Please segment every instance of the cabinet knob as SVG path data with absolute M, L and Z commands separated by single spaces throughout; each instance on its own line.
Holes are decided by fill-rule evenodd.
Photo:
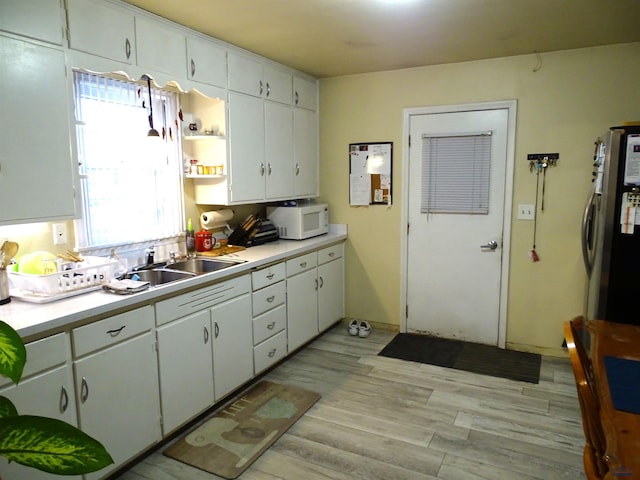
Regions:
M 267 325 L 267 329 L 272 330 L 274 329 L 276 322 L 274 321 L 272 322 L 271 323 Z
M 125 41 L 125 50 L 126 58 L 129 59 L 130 59 L 131 53 L 131 44 L 128 38 L 126 38 Z
M 261 162 L 260 164 L 260 168 L 261 176 L 264 176 L 265 174 L 265 167 L 264 163 Z
M 272 167 L 270 161 L 267 165 L 268 167 L 267 172 L 269 176 L 271 175 L 272 171 Z
M 207 344 L 209 340 L 209 332 L 207 326 L 204 326 L 204 333 L 203 331 L 204 339 L 204 344 Z
M 266 84 L 266 96 L 269 97 L 270 93 L 270 86 L 268 82 Z
M 261 79 L 259 82 L 259 94 L 262 95 L 263 93 L 263 83 Z
M 269 273 L 271 274 L 266 275 L 266 278 L 270 280 L 274 278 L 274 273 Z
M 295 166 L 296 170 L 296 176 L 298 176 L 300 171 L 300 167 L 298 163 L 296 163 L 296 168 Z
M 69 402 L 68 394 L 64 385 L 61 387 L 60 398 L 60 412 L 63 413 L 67 410 Z
M 191 76 L 193 77 L 195 75 L 196 67 L 195 63 L 193 59 L 190 60 L 191 72 Z
M 266 354 L 270 357 L 274 357 L 277 351 L 277 349 L 273 348 L 275 349 L 273 349 Z
M 83 404 L 87 401 L 89 394 L 89 390 L 88 383 L 86 379 L 86 377 L 82 377 L 81 384 L 81 400 Z
M 127 325 L 124 325 L 117 329 L 109 330 L 106 333 L 110 335 L 112 337 L 116 337 L 123 331 L 126 326 Z
M 297 91 L 295 93 L 295 105 L 298 105 L 299 101 L 299 95 Z
M 268 303 L 269 302 L 270 303 L 274 301 L 275 299 L 275 295 L 273 295 L 271 296 L 266 299 Z

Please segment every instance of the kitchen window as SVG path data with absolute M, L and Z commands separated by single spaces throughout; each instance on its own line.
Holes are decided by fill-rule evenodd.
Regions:
M 178 237 L 183 229 L 184 220 L 179 137 L 177 130 L 178 97 L 176 93 L 152 87 L 149 95 L 147 84 L 76 71 L 74 77 L 75 114 L 78 157 L 80 168 L 83 217 L 76 221 L 76 235 L 79 248 L 98 248 L 137 244 Z M 153 125 L 160 133 L 160 137 L 146 137 L 149 130 L 149 96 L 153 103 Z

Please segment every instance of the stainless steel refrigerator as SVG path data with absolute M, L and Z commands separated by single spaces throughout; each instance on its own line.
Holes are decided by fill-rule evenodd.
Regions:
M 613 127 L 597 140 L 594 157 L 593 188 L 584 212 L 582 226 L 582 246 L 584 261 L 588 276 L 585 309 L 586 320 L 601 319 L 622 323 L 640 324 L 640 126 Z

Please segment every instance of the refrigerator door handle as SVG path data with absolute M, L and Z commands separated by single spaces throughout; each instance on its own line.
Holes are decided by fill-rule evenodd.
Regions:
M 582 222 L 582 253 L 586 271 L 588 276 L 590 277 L 592 269 L 590 258 L 590 247 L 593 248 L 589 244 L 589 237 L 592 226 L 595 204 L 596 192 L 594 187 L 590 195 L 584 210 Z

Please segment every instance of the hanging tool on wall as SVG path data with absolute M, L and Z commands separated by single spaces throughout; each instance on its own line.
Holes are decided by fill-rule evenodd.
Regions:
M 534 209 L 536 213 L 538 208 L 540 185 L 540 174 L 542 171 L 542 189 L 540 201 L 541 206 L 540 211 L 544 213 L 544 202 L 546 186 L 546 172 L 548 167 L 556 165 L 559 158 L 559 153 L 547 153 L 545 154 L 528 154 L 527 159 L 529 162 L 530 172 L 536 171 L 536 193 Z M 538 218 L 537 213 L 534 215 L 534 226 L 532 248 L 529 253 L 529 256 L 534 263 L 540 260 L 536 250 L 537 218 Z

